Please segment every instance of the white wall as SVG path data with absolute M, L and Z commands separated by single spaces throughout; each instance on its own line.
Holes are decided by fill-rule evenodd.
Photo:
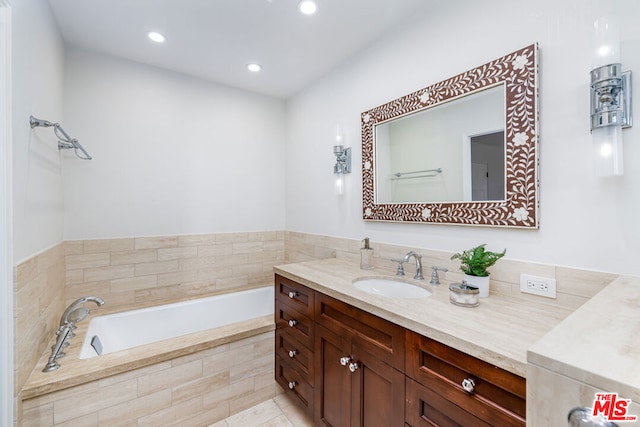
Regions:
M 93 157 L 90 162 L 76 159 L 70 150 L 65 153 L 64 188 L 65 216 L 64 240 L 264 230 L 280 230 L 284 228 L 284 171 L 285 107 L 283 101 L 210 83 L 183 75 L 103 55 L 69 49 L 66 60 L 64 127 L 71 136 L 76 138 Z
M 367 235 L 375 241 L 454 251 L 487 242 L 490 249 L 500 250 L 506 246 L 508 258 L 638 275 L 636 264 L 640 255 L 638 215 L 640 208 L 640 125 L 625 131 L 625 176 L 617 179 L 599 179 L 595 177 L 590 150 L 589 115 L 589 72 L 591 64 L 592 22 L 605 11 L 604 6 L 615 7 L 622 23 L 622 58 L 624 69 L 640 70 L 640 3 L 635 0 L 618 0 L 605 3 L 592 0 L 546 0 L 534 1 L 490 0 L 479 2 L 452 0 L 414 17 L 401 28 L 288 101 L 287 196 L 287 230 L 360 239 Z M 484 63 L 528 45 L 538 41 L 540 48 L 540 230 L 527 230 L 419 224 L 366 223 L 361 220 L 361 178 L 360 113 L 376 106 Z M 353 174 L 347 178 L 345 196 L 334 196 L 331 188 L 333 129 L 340 123 L 345 131 L 345 145 L 353 147 Z M 640 92 L 636 87 L 635 103 L 640 102 Z
M 29 115 L 51 121 L 62 121 L 62 100 L 64 65 L 64 47 L 48 3 L 44 0 L 21 0 L 13 2 L 12 45 L 13 133 L 13 196 L 14 254 L 15 264 L 62 241 L 63 227 L 62 162 L 52 130 L 41 128 L 32 130 L 29 125 Z

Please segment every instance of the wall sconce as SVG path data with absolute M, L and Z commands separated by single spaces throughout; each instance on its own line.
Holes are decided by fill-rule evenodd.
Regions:
M 336 157 L 336 162 L 334 166 L 335 182 L 335 190 L 336 194 L 341 195 L 344 193 L 344 174 L 351 172 L 351 148 L 346 148 L 341 145 L 334 145 L 333 148 L 333 152 Z
M 617 176 L 623 173 L 622 129 L 632 126 L 631 81 L 631 71 L 622 72 L 620 60 L 620 45 L 618 29 L 612 19 L 604 17 L 597 20 L 594 24 L 596 41 L 595 46 L 594 67 L 591 71 L 591 130 L 596 159 L 596 175 L 601 176 Z

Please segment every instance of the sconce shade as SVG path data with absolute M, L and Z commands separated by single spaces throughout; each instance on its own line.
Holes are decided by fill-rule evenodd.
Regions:
M 612 125 L 592 129 L 592 139 L 594 147 L 594 155 L 595 159 L 596 175 L 600 177 L 611 176 L 618 176 L 623 175 L 623 155 L 622 130 L 621 126 Z

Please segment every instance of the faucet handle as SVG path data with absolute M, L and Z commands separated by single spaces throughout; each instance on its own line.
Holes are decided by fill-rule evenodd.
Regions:
M 432 266 L 432 272 L 431 277 L 430 284 L 434 285 L 438 285 L 440 284 L 438 272 L 439 271 L 447 272 L 449 270 L 448 269 L 435 266 Z
M 406 261 L 402 259 L 393 259 L 392 257 L 391 261 L 396 262 L 398 262 L 396 275 L 399 276 L 404 276 L 405 274 L 403 265 Z

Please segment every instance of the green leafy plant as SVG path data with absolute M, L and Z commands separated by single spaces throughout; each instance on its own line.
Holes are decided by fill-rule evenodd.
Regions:
M 489 275 L 487 269 L 495 264 L 497 260 L 504 256 L 506 253 L 506 248 L 502 253 L 497 253 L 485 250 L 486 243 L 473 248 L 456 254 L 451 257 L 451 260 L 459 259 L 461 263 L 460 270 L 469 275 L 481 277 L 485 277 Z

